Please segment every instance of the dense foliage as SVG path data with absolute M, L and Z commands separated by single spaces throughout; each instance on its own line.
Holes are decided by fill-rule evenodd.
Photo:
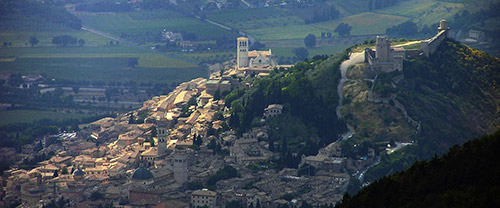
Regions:
M 473 138 L 490 133 L 500 127 L 500 106 L 498 101 L 500 97 L 500 89 L 497 84 L 500 79 L 500 60 L 484 52 L 473 49 L 453 41 L 449 40 L 442 43 L 436 52 L 430 57 L 420 57 L 412 61 L 405 62 L 404 69 L 405 79 L 397 86 L 399 91 L 397 98 L 406 108 L 410 116 L 421 123 L 421 130 L 418 135 L 416 141 L 418 145 L 407 148 L 400 153 L 394 153 L 389 156 L 381 157 L 382 163 L 366 173 L 367 180 L 373 180 L 381 177 L 390 172 L 404 169 L 417 159 L 426 159 L 436 153 L 441 154 L 448 148 L 456 144 L 460 144 Z
M 493 135 L 470 141 L 461 146 L 453 146 L 448 153 L 440 158 L 435 157 L 427 161 L 416 162 L 412 167 L 404 171 L 378 180 L 361 191 L 353 198 L 345 197 L 338 208 L 363 207 L 500 207 L 500 199 L 498 197 L 500 193 L 500 179 L 497 174 L 500 173 L 500 161 L 493 158 L 497 158 L 497 151 L 500 147 L 500 130 L 493 134 Z
M 220 180 L 224 180 L 234 178 L 239 176 L 239 175 L 236 169 L 233 167 L 229 165 L 227 165 L 223 168 L 217 171 L 215 175 L 210 176 L 206 183 L 209 186 L 213 186 Z
M 226 104 L 230 103 L 231 111 L 230 125 L 240 135 L 256 125 L 262 116 L 265 108 L 270 104 L 284 104 L 284 116 L 278 117 L 276 121 L 269 120 L 269 125 L 273 126 L 270 136 L 270 149 L 284 154 L 282 158 L 289 158 L 283 165 L 293 167 L 297 165 L 300 160 L 291 156 L 291 153 L 310 155 L 317 153 L 318 149 L 338 139 L 338 135 L 345 131 L 346 127 L 344 122 L 336 118 L 336 107 L 338 103 L 337 87 L 340 76 L 339 66 L 341 62 L 347 58 L 347 52 L 330 57 L 319 56 L 310 61 L 300 62 L 288 70 L 280 69 L 273 71 L 269 77 L 256 80 L 248 91 L 234 90 L 225 97 Z M 279 146 L 274 148 L 274 141 Z M 292 132 L 300 131 L 296 134 Z
M 133 8 L 134 9 L 132 5 L 128 3 L 118 3 L 111 1 L 99 1 L 97 2 L 91 2 L 79 4 L 75 7 L 75 10 L 79 11 L 96 12 L 120 12 L 133 11 Z

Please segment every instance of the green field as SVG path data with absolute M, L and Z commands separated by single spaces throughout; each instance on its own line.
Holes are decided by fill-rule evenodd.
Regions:
M 222 63 L 228 60 L 232 57 L 233 59 L 236 55 L 236 50 L 232 50 L 230 51 L 220 51 L 200 52 L 186 52 L 178 53 L 174 54 L 185 59 L 191 60 L 195 62 L 206 61 L 211 61 L 216 60 Z
M 464 5 L 460 3 L 455 3 L 443 2 L 432 0 L 414 0 L 412 1 L 406 1 L 398 3 L 394 6 L 382 9 L 377 11 L 378 12 L 388 14 L 404 16 L 412 19 L 416 23 L 422 25 L 430 25 L 438 23 L 441 19 L 445 19 L 453 17 L 457 12 L 461 11 L 464 7 Z
M 29 38 L 33 36 L 37 38 L 40 42 L 35 46 L 56 46 L 52 43 L 52 39 L 56 36 L 63 35 L 69 35 L 74 37 L 78 39 L 83 39 L 85 42 L 85 46 L 102 46 L 111 40 L 105 38 L 86 31 L 80 31 L 72 30 L 70 31 L 59 31 L 49 32 L 27 31 L 0 31 L 0 42 L 11 42 L 13 47 L 24 47 L 29 46 Z
M 370 1 L 371 0 L 358 0 L 354 1 L 338 0 L 334 0 L 335 3 L 340 11 L 346 11 L 352 14 L 360 13 L 368 10 L 368 5 Z
M 393 26 L 400 24 L 408 20 L 408 18 L 404 17 L 385 14 L 379 14 L 371 12 L 362 13 L 350 16 L 337 20 L 328 21 L 314 24 L 315 26 L 324 30 L 331 31 L 333 32 L 338 25 L 343 22 L 348 24 L 352 26 L 351 35 L 365 35 L 380 34 L 384 34 L 386 29 Z
M 18 48 L 20 47 L 10 48 L 0 48 L 0 57 L 32 58 L 44 59 L 83 58 L 139 58 L 139 63 L 136 67 L 145 68 L 189 68 L 198 67 L 197 65 L 164 55 L 147 50 L 123 46 L 103 46 L 99 47 L 28 47 Z
M 58 112 L 50 111 L 28 110 L 9 110 L 5 111 L 0 111 L 0 126 L 17 123 L 30 123 L 38 120 L 45 119 L 56 120 L 58 121 L 66 119 L 79 119 L 91 116 L 90 115 L 77 113 L 72 113 Z
M 241 9 L 225 11 L 218 11 L 208 14 L 207 18 L 241 30 L 247 30 L 264 28 L 273 27 L 281 27 L 285 26 L 292 25 L 304 24 L 304 21 L 300 18 L 296 16 L 290 15 L 289 12 L 284 9 L 276 8 L 256 8 L 254 9 Z
M 317 47 L 312 49 L 308 49 L 309 54 L 309 58 L 311 58 L 316 55 L 332 55 L 341 52 L 346 49 L 349 45 L 337 45 L 335 46 L 327 46 Z M 272 51 L 275 56 L 278 57 L 292 57 L 296 55 L 293 52 L 294 47 L 272 47 Z
M 336 27 L 342 22 L 347 23 L 352 26 L 351 35 L 362 35 L 383 34 L 387 28 L 400 24 L 408 20 L 406 17 L 384 14 L 380 14 L 369 12 L 359 14 L 350 16 L 341 19 L 328 21 L 312 24 L 305 24 L 276 27 L 270 27 L 258 29 L 247 30 L 247 32 L 260 40 L 272 40 L 295 39 L 303 39 L 308 34 L 313 34 L 320 38 L 322 32 L 331 32 L 335 37 L 338 33 L 333 33 Z
M 145 82 L 143 83 L 154 82 L 152 83 L 165 82 L 169 83 L 185 81 L 197 77 L 206 76 L 205 70 L 201 68 L 132 68 L 128 66 L 129 58 L 120 57 L 122 58 L 18 58 L 11 62 L 0 62 L 0 72 L 19 73 L 25 75 L 34 74 L 32 75 L 43 74 L 48 78 L 77 81 L 86 81 L 121 82 L 134 81 L 138 83 Z M 152 56 L 146 56 L 147 58 Z
M 164 29 L 171 31 L 181 32 L 181 31 L 194 33 L 201 39 L 207 39 L 217 37 L 231 32 L 193 18 L 179 17 L 162 17 L 160 13 L 158 18 L 146 18 L 142 15 L 136 12 L 108 13 L 86 13 L 80 12 L 74 14 L 82 20 L 85 26 L 106 32 L 116 36 L 119 36 L 123 34 L 135 35 L 142 34 L 159 34 Z

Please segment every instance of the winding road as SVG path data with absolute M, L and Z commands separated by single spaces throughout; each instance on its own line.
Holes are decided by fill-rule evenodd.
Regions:
M 346 73 L 348 68 L 353 65 L 364 61 L 364 53 L 362 52 L 360 53 L 352 53 L 349 58 L 349 59 L 342 62 L 340 66 L 341 76 L 337 89 L 337 93 L 339 97 L 339 101 L 338 105 L 336 109 L 336 113 L 338 118 L 341 119 L 343 118 L 340 111 L 343 101 L 343 94 L 342 92 L 343 86 L 348 79 L 347 80 Z M 347 126 L 348 131 L 341 136 L 340 139 L 336 142 L 340 142 L 347 139 L 353 137 L 351 136 L 355 133 L 353 128 L 348 124 L 346 124 Z

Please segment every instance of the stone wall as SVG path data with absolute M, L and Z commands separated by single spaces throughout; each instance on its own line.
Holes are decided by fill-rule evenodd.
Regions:
M 434 53 L 437 49 L 440 44 L 446 39 L 448 30 L 441 30 L 437 35 L 430 39 L 421 42 L 421 50 L 423 51 L 424 55 L 428 57 Z

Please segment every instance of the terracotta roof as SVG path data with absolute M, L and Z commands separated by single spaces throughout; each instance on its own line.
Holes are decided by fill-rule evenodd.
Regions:
M 261 56 L 266 57 L 271 55 L 271 52 L 269 51 L 258 51 L 254 50 L 252 51 L 248 51 L 248 57 L 251 58 L 256 57 L 260 54 Z

